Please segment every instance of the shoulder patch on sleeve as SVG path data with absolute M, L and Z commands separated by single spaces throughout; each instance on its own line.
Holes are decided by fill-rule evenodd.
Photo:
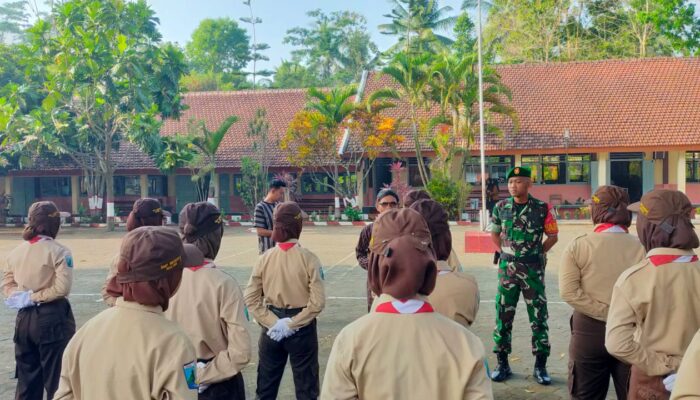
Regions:
M 193 361 L 183 366 L 183 370 L 187 385 L 189 389 L 194 390 L 198 389 L 198 385 L 196 381 L 196 363 L 197 362 Z
M 68 267 L 69 268 L 73 268 L 74 266 L 73 258 L 71 254 L 67 254 L 69 255 L 66 255 L 64 259 L 65 259 L 66 264 Z

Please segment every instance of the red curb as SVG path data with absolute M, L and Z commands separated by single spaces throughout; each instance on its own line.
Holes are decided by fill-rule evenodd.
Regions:
M 327 221 L 327 226 L 340 226 L 340 223 L 337 221 L 329 221 L 328 223 Z
M 303 224 L 303 226 L 315 226 L 315 223 L 311 221 L 304 221 Z
M 472 225 L 472 222 L 470 221 L 457 221 L 457 225 L 460 226 L 467 226 Z
M 354 226 L 366 226 L 367 224 L 366 222 L 362 221 L 353 221 L 352 224 Z
M 239 222 L 233 222 L 229 221 L 228 224 L 229 227 L 239 227 L 243 225 Z

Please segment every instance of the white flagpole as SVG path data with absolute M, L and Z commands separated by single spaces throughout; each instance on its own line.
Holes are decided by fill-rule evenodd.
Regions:
M 481 175 L 481 206 L 480 227 L 482 231 L 486 231 L 488 216 L 488 212 L 486 206 L 486 181 L 485 177 L 486 173 L 485 156 L 484 129 L 484 115 L 483 92 L 482 54 L 482 23 L 481 0 L 478 0 L 478 71 L 479 93 L 479 108 L 480 130 L 479 134 L 480 138 L 480 153 Z

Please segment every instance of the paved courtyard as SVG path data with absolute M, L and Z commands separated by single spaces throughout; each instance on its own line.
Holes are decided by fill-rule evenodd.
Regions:
M 523 302 L 519 305 L 514 334 L 514 352 L 510 361 L 515 374 L 514 378 L 505 384 L 494 383 L 495 399 L 566 399 L 566 373 L 570 307 L 562 302 L 558 295 L 557 272 L 559 258 L 565 246 L 577 235 L 592 229 L 591 225 L 563 225 L 559 244 L 552 251 L 546 275 L 550 317 L 550 335 L 553 349 L 548 368 L 555 383 L 547 388 L 536 384 L 531 376 L 534 359 L 530 352 L 529 326 Z M 365 290 L 366 273 L 356 265 L 354 250 L 360 227 L 305 227 L 301 240 L 302 244 L 318 254 L 324 264 L 326 280 L 327 305 L 319 320 L 320 365 L 322 375 L 335 336 L 345 325 L 366 313 Z M 80 229 L 70 228 L 60 232 L 58 240 L 72 249 L 76 265 L 75 280 L 70 300 L 79 326 L 105 308 L 98 293 L 107 271 L 107 265 L 119 248 L 120 239 L 125 231 L 105 232 L 101 229 Z M 490 351 L 492 344 L 491 334 L 494 323 L 494 302 L 497 279 L 496 269 L 491 266 L 492 254 L 463 254 L 464 232 L 477 227 L 456 227 L 452 228 L 455 248 L 466 271 L 476 276 L 481 290 L 481 307 L 472 330 L 480 337 L 489 353 L 489 365 L 494 366 L 496 362 Z M 257 258 L 256 236 L 244 228 L 228 228 L 216 263 L 244 286 L 247 282 L 251 269 Z M 14 373 L 13 336 L 15 312 L 3 306 L 0 309 L 0 400 L 9 400 L 13 398 L 15 382 L 12 378 Z M 249 398 L 254 398 L 259 328 L 251 323 L 250 327 L 254 346 L 253 362 L 243 371 Z M 0 231 L 0 260 L 19 242 L 21 234 L 19 229 Z M 291 371 L 285 373 L 279 399 L 294 399 Z M 611 389 L 609 399 L 615 398 Z

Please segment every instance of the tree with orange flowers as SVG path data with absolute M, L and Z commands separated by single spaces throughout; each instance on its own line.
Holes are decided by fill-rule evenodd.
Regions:
M 305 109 L 296 114 L 280 144 L 291 164 L 301 168 L 312 175 L 315 185 L 328 189 L 338 198 L 337 204 L 344 198 L 355 198 L 368 175 L 375 159 L 380 153 L 390 151 L 405 138 L 397 133 L 402 121 L 380 114 L 381 111 L 394 106 L 390 99 L 395 97 L 391 91 L 378 91 L 364 101 L 357 99 L 357 87 L 352 85 L 342 87 L 325 90 L 311 88 L 308 92 L 309 101 Z M 340 208 L 336 207 L 335 212 L 336 219 L 340 216 Z

